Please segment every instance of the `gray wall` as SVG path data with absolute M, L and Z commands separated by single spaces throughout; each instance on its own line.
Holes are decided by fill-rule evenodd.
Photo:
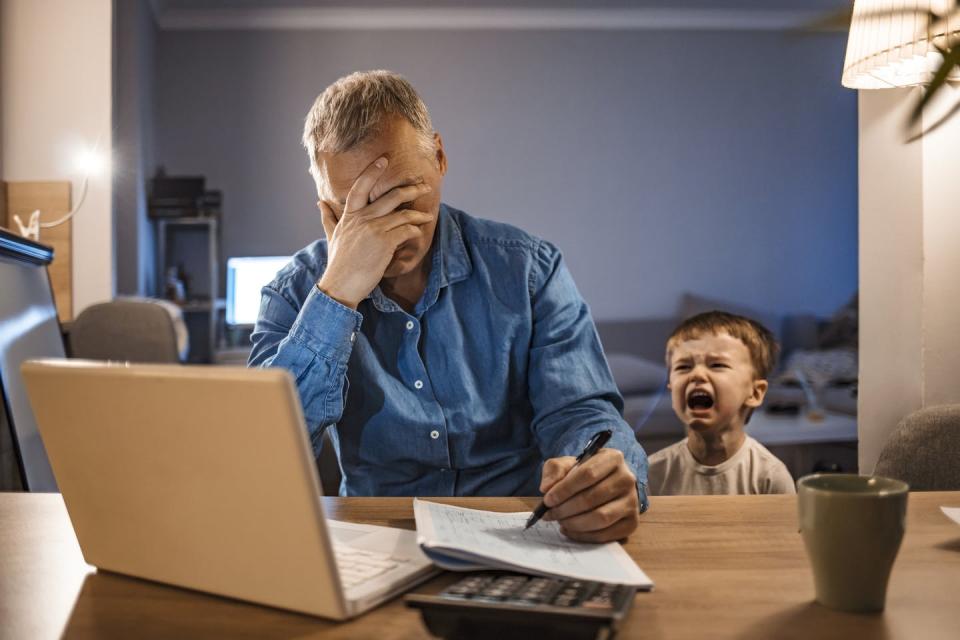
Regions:
M 776 32 L 549 31 L 331 32 L 288 31 L 162 32 L 158 33 L 155 160 L 173 174 L 206 173 L 209 185 L 225 191 L 224 256 L 288 254 L 322 234 L 304 151 L 299 146 L 302 120 L 314 97 L 329 83 L 352 70 L 385 67 L 406 74 L 424 95 L 451 159 L 443 200 L 470 213 L 515 224 L 559 244 L 596 318 L 611 319 L 672 314 L 682 291 L 690 291 L 780 313 L 805 311 L 827 315 L 855 290 L 857 281 L 856 95 L 839 87 L 845 35 L 802 37 Z
M 116 255 L 116 292 L 122 295 L 151 293 L 154 285 L 153 236 L 147 212 L 145 183 L 152 171 L 153 159 L 155 56 L 157 31 L 150 8 L 145 2 L 115 1 L 114 30 L 114 123 L 116 140 L 113 179 Z

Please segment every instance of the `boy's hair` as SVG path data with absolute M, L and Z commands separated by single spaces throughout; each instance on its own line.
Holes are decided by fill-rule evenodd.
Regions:
M 708 333 L 715 335 L 725 333 L 741 341 L 748 349 L 755 374 L 758 379 L 766 379 L 774 369 L 779 352 L 779 347 L 772 333 L 761 324 L 749 318 L 721 311 L 715 310 L 693 316 L 685 320 L 673 331 L 666 344 L 666 362 L 669 369 L 672 350 L 679 342 L 694 339 Z

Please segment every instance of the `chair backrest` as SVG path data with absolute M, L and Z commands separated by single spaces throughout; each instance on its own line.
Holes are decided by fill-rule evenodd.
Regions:
M 145 300 L 119 299 L 85 308 L 71 325 L 69 333 L 70 350 L 72 357 L 99 360 L 128 361 L 142 363 L 177 363 L 181 361 L 174 318 L 164 306 Z
M 919 410 L 905 417 L 890 436 L 882 450 L 874 474 L 891 477 L 907 482 L 912 490 L 928 491 L 939 490 L 960 490 L 960 403 L 930 407 Z

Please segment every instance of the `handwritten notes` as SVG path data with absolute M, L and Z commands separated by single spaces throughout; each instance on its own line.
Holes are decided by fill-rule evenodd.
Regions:
M 468 509 L 415 499 L 414 508 L 419 542 L 424 552 L 439 566 L 452 570 L 472 570 L 486 568 L 497 568 L 546 575 L 633 585 L 643 589 L 652 588 L 652 583 L 617 542 L 600 545 L 574 542 L 562 535 L 556 522 L 539 522 L 528 530 L 523 529 L 529 513 L 502 513 Z

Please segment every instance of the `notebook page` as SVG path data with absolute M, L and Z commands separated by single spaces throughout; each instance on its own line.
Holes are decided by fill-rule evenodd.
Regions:
M 958 524 L 960 524 L 960 508 L 955 507 L 951 507 L 941 506 L 941 509 L 944 514 Z
M 485 558 L 490 565 L 523 569 L 545 574 L 605 582 L 634 585 L 640 588 L 652 588 L 652 583 L 618 543 L 596 544 L 578 543 L 567 538 L 560 532 L 558 523 L 540 521 L 528 530 L 523 529 L 530 512 L 505 513 L 476 510 L 414 499 L 414 509 L 419 542 L 426 550 L 451 551 L 461 560 L 468 558 L 481 564 Z

